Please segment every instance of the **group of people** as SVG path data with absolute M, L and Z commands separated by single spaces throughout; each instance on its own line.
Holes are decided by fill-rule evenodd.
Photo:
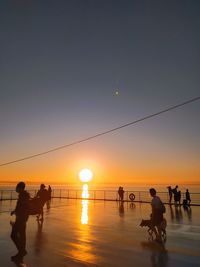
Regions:
M 160 242 L 162 242 L 162 232 L 163 222 L 167 222 L 166 221 L 163 216 L 165 212 L 165 207 L 163 203 L 160 198 L 156 195 L 156 191 L 153 187 L 149 191 L 149 192 L 152 198 L 151 204 L 152 210 L 150 217 L 150 226 L 156 237 L 155 241 Z M 176 185 L 174 189 L 170 186 L 166 187 L 168 188 L 169 198 L 169 203 L 171 206 L 172 202 L 172 198 L 174 194 L 174 202 L 176 206 L 177 204 L 181 205 L 181 192 L 182 191 L 178 190 L 178 185 Z M 187 207 L 190 206 L 191 201 L 190 194 L 188 189 L 187 188 L 185 194 L 185 198 L 183 201 L 183 207 Z M 118 190 L 118 194 L 120 202 L 121 201 L 123 201 L 124 197 L 124 191 L 123 187 L 120 186 Z
M 41 184 L 39 189 L 34 198 L 31 199 L 29 193 L 25 189 L 25 182 L 19 182 L 16 187 L 16 191 L 19 195 L 15 210 L 11 212 L 11 215 L 15 214 L 16 219 L 12 226 L 11 238 L 16 246 L 18 253 L 10 258 L 14 261 L 19 261 L 27 254 L 26 247 L 26 225 L 29 215 L 37 215 L 37 220 L 43 221 L 43 207 L 47 202 L 47 207 L 49 206 L 49 202 L 51 199 L 51 194 L 52 190 L 50 186 L 46 189 L 44 184 Z M 149 191 L 152 198 L 151 204 L 152 210 L 150 217 L 151 227 L 156 237 L 156 241 L 162 242 L 162 223 L 164 219 L 163 215 L 165 212 L 165 207 L 161 199 L 157 196 L 156 191 L 153 187 Z M 178 185 L 173 189 L 168 185 L 169 201 L 170 205 L 172 201 L 172 197 L 174 194 L 174 203 L 176 204 L 181 202 L 181 192 L 182 191 L 178 190 Z M 118 192 L 119 200 L 123 203 L 125 190 L 120 185 Z M 185 205 L 190 205 L 191 200 L 189 191 L 187 188 L 185 195 Z
M 151 194 L 152 199 L 151 203 L 152 211 L 150 216 L 151 228 L 154 233 L 156 237 L 155 241 L 161 243 L 162 241 L 162 223 L 164 219 L 163 215 L 165 212 L 165 207 L 163 203 L 159 197 L 157 196 L 156 191 L 153 187 L 149 190 L 150 196 Z M 118 189 L 118 198 L 121 203 L 123 202 L 124 198 L 124 194 L 125 192 L 122 186 L 121 185 Z M 120 211 L 122 209 L 120 204 Z M 122 206 L 123 208 L 123 205 Z
M 178 190 L 178 185 L 176 185 L 175 188 L 173 188 L 170 186 L 166 187 L 168 188 L 169 200 L 169 204 L 172 204 L 172 198 L 174 194 L 174 204 L 177 205 L 177 204 L 181 205 L 181 192 L 182 191 Z M 183 206 L 185 206 L 190 205 L 191 201 L 191 199 L 190 194 L 188 189 L 186 189 L 185 195 L 185 199 L 183 201 Z
M 46 203 L 50 201 L 51 197 L 51 193 L 52 191 L 50 186 L 46 190 L 44 184 L 40 184 L 40 188 L 33 199 L 30 198 L 30 194 L 25 190 L 25 183 L 23 182 L 19 182 L 16 187 L 16 191 L 18 194 L 18 198 L 17 203 L 15 208 L 16 209 L 11 212 L 11 216 L 15 214 L 16 218 L 14 223 L 12 223 L 11 239 L 12 239 L 18 251 L 19 252 L 15 255 L 11 257 L 11 260 L 16 262 L 16 260 L 20 262 L 27 253 L 26 248 L 26 225 L 29 215 L 33 214 L 37 215 L 37 219 L 39 220 L 43 220 L 43 207 Z M 34 209 L 34 214 L 33 212 Z

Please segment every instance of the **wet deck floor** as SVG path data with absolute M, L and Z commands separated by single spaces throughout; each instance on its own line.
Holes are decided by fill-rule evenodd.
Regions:
M 200 212 L 200 207 L 193 207 L 187 210 L 167 206 L 167 210 L 165 216 L 168 222 L 167 231 L 167 241 L 164 247 L 153 243 L 148 242 L 147 228 L 138 227 L 142 219 L 148 219 L 150 211 L 150 205 L 136 203 L 132 205 L 126 202 L 122 207 L 116 202 L 69 200 L 65 200 L 53 199 L 50 210 L 45 210 L 45 217 L 43 225 L 38 224 L 34 216 L 31 216 L 27 224 L 27 245 L 28 255 L 23 259 L 28 267 L 67 267 L 92 266 L 119 267 L 123 266 L 128 267 L 136 266 L 155 267 L 180 267 L 200 266 L 200 222 L 199 218 Z M 10 239 L 10 235 L 11 227 L 9 223 L 11 219 L 10 215 L 7 211 L 12 209 L 15 205 L 14 201 L 5 201 L 0 204 L 0 267 L 12 267 L 17 265 L 10 261 L 10 256 L 16 253 L 16 249 Z

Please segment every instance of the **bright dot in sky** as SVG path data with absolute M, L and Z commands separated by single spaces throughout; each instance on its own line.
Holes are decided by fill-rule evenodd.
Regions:
M 115 91 L 115 95 L 118 96 L 119 95 L 119 91 Z
M 79 179 L 83 182 L 88 182 L 92 180 L 93 174 L 91 170 L 84 168 L 86 169 L 82 169 L 79 173 Z

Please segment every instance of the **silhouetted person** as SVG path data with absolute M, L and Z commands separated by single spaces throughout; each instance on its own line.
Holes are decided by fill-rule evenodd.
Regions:
M 177 201 L 180 206 L 181 204 L 181 193 L 180 189 L 177 193 Z
M 118 190 L 119 201 L 120 199 L 121 201 L 121 185 Z
M 121 201 L 125 200 L 124 199 L 124 194 L 125 192 L 122 186 L 121 188 Z
M 48 199 L 46 203 L 47 207 L 47 209 L 50 209 L 51 196 L 52 192 L 51 186 L 49 184 L 48 188 L 47 193 L 48 191 Z
M 168 188 L 169 200 L 169 204 L 171 204 L 172 198 L 173 193 L 172 190 L 171 186 L 166 187 Z
M 119 200 L 122 201 L 123 201 L 124 197 L 124 192 L 126 192 L 122 189 L 124 188 L 120 186 L 118 190 Z
M 48 200 L 49 196 L 48 197 L 48 192 L 45 188 L 45 185 L 43 184 L 40 185 L 40 190 L 37 192 L 36 197 L 37 198 L 39 199 L 42 209 L 41 207 L 41 212 L 37 217 L 39 220 L 41 215 L 41 220 L 43 220 L 43 207 Z
M 151 207 L 152 205 L 152 212 L 151 217 L 152 229 L 154 232 L 156 236 L 156 241 L 161 242 L 162 242 L 161 233 L 161 224 L 163 220 L 163 213 L 165 212 L 165 208 L 164 205 L 158 196 L 156 196 L 156 190 L 153 188 L 152 187 L 149 191 L 151 196 L 152 196 Z M 157 227 L 157 231 L 156 229 Z
M 11 260 L 14 261 L 22 260 L 25 255 L 27 254 L 26 247 L 26 223 L 28 219 L 28 215 L 29 201 L 30 197 L 28 192 L 26 191 L 25 190 L 25 183 L 23 182 L 19 182 L 16 187 L 16 192 L 19 194 L 15 210 L 11 212 L 11 215 L 15 214 L 16 218 L 15 222 L 12 226 L 11 238 L 16 246 L 18 250 L 18 253 L 14 256 L 11 257 Z
M 48 200 L 51 200 L 52 189 L 50 185 L 48 187 L 48 191 L 47 189 L 48 193 Z
M 187 205 L 190 205 L 191 201 L 190 194 L 188 189 L 186 189 L 186 194 L 185 192 L 186 200 Z
M 178 199 L 178 185 L 175 185 L 177 186 L 173 189 L 172 190 L 172 191 L 174 195 L 174 203 L 176 206 Z

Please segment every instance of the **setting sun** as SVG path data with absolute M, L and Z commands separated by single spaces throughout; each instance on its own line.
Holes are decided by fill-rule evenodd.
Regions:
M 79 173 L 79 179 L 83 182 L 88 182 L 92 180 L 93 174 L 91 170 L 87 169 L 82 169 Z

